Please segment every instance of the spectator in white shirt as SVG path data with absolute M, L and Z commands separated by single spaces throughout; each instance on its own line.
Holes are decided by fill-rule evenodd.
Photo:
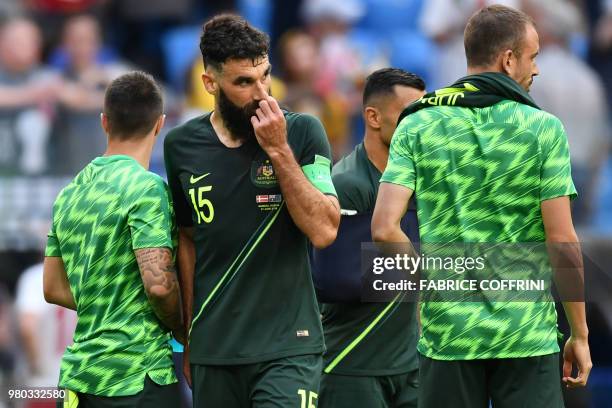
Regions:
M 24 271 L 18 283 L 15 306 L 17 315 L 22 347 L 26 358 L 26 365 L 24 385 L 31 387 L 56 387 L 58 382 L 60 364 L 65 348 L 72 343 L 77 317 L 75 311 L 47 303 L 43 296 L 43 270 L 42 263 L 33 266 Z

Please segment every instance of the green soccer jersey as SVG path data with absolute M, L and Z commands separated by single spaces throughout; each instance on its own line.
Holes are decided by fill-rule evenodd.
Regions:
M 164 385 L 176 382 L 168 331 L 159 321 L 148 301 L 134 253 L 137 248 L 175 248 L 175 229 L 167 186 L 160 177 L 146 170 L 130 156 L 114 155 L 95 159 L 79 173 L 71 183 L 59 193 L 53 208 L 53 224 L 49 234 L 45 256 L 62 258 L 77 308 L 78 320 L 73 344 L 67 348 L 62 361 L 59 385 L 74 391 L 109 397 L 134 395 L 142 390 L 146 374 L 157 384 Z
M 192 330 L 190 336 L 190 359 L 193 364 L 216 365 L 251 364 L 295 355 L 321 353 L 324 349 L 322 330 L 310 270 L 307 238 L 294 223 L 287 209 L 272 163 L 254 138 L 237 148 L 229 148 L 221 143 L 211 124 L 209 113 L 171 130 L 165 140 L 166 168 L 179 226 L 193 226 L 196 255 Z M 314 185 L 327 194 L 335 194 L 330 176 L 330 149 L 324 129 L 317 119 L 309 115 L 286 113 L 288 141 L 296 160 Z
M 416 352 L 417 331 L 415 303 L 403 302 L 399 299 L 389 303 L 324 303 L 322 307 L 323 325 L 327 350 L 324 356 L 324 369 L 326 373 L 345 375 L 372 376 L 392 375 L 406 373 L 418 367 Z M 368 158 L 363 144 L 359 144 L 352 153 L 340 160 L 334 167 L 332 173 L 333 181 L 343 213 L 343 218 L 363 214 L 371 215 L 363 220 L 369 223 L 375 205 L 381 173 Z M 343 255 L 360 257 L 360 245 L 358 241 L 352 253 Z M 352 239 L 339 235 L 337 240 Z
M 415 191 L 422 243 L 480 242 L 487 243 L 513 243 L 544 242 L 545 235 L 540 206 L 541 201 L 562 196 L 575 196 L 576 192 L 571 177 L 567 137 L 559 120 L 550 114 L 517 102 L 505 100 L 485 108 L 469 108 L 442 106 L 426 108 L 409 115 L 401 121 L 393 137 L 388 165 L 381 181 L 405 186 Z M 553 302 L 445 302 L 424 302 L 421 307 L 421 320 L 423 331 L 418 347 L 419 352 L 430 358 L 448 360 L 527 357 L 558 352 L 556 314 Z

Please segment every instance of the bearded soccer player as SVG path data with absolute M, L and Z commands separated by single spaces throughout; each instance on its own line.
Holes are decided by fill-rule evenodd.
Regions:
M 172 130 L 165 140 L 165 161 L 179 226 L 179 266 L 187 316 L 191 322 L 189 345 L 186 349 L 186 375 L 191 378 L 195 406 L 225 407 L 316 406 L 324 346 L 322 329 L 309 266 L 308 242 L 319 248 L 327 246 L 335 239 L 340 217 L 339 206 L 331 179 L 330 148 L 322 124 L 312 116 L 282 111 L 269 93 L 271 68 L 268 58 L 268 37 L 237 16 L 220 14 L 204 24 L 200 45 L 206 71 L 202 75 L 204 88 L 215 97 L 215 110 Z
M 372 231 L 374 240 L 384 242 L 408 242 L 398 223 L 415 191 L 422 249 L 427 243 L 577 243 L 570 212 L 570 200 L 576 193 L 571 177 L 567 137 L 560 120 L 540 109 L 527 93 L 538 71 L 535 61 L 539 47 L 538 35 L 530 16 L 511 8 L 497 5 L 481 9 L 473 15 L 466 26 L 464 38 L 469 74 L 449 87 L 427 95 L 404 111 L 391 145 L 388 165 L 382 177 L 373 218 Z M 493 407 L 563 407 L 561 382 L 570 387 L 585 386 L 592 366 L 588 344 L 584 302 L 564 302 L 563 306 L 571 328 L 571 335 L 565 344 L 563 374 L 559 373 L 559 354 L 557 320 L 554 302 L 421 302 L 422 335 L 417 346 L 421 355 L 419 406 L 488 407 L 491 400 Z M 581 275 L 581 256 L 570 252 L 570 260 Z M 571 374 L 573 364 L 579 369 L 576 377 Z M 536 270 L 545 277 L 550 268 Z
M 184 338 L 179 287 L 173 261 L 176 237 L 169 191 L 161 178 L 147 170 L 154 144 L 164 121 L 161 91 L 151 76 L 140 72 L 132 72 L 115 79 L 106 91 L 101 121 L 108 138 L 108 146 L 105 154 L 89 163 L 59 195 L 54 205 L 53 220 L 45 255 L 43 284 L 46 301 L 78 311 L 78 319 L 73 344 L 67 348 L 62 361 L 59 386 L 71 391 L 68 402 L 70 406 L 86 407 L 168 407 L 180 398 L 169 342 L 171 329 L 180 338 Z

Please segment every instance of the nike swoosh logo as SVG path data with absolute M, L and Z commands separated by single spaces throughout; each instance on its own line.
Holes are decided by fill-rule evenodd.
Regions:
M 193 184 L 197 182 L 210 174 L 211 173 L 207 173 L 198 177 L 194 177 L 194 175 L 191 175 L 190 179 L 190 183 Z

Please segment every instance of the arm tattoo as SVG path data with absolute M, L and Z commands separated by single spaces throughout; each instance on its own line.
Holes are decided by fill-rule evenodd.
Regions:
M 148 293 L 157 286 L 159 286 L 168 291 L 173 291 L 178 287 L 177 274 L 172 259 L 172 255 L 170 250 L 166 248 L 147 248 L 135 251 L 136 257 L 144 284 L 147 292 Z
M 175 331 L 182 329 L 182 319 L 180 293 L 176 270 L 172 258 L 172 252 L 167 248 L 148 248 L 135 251 L 136 259 L 139 267 L 145 290 L 151 306 L 158 318 L 169 328 Z

